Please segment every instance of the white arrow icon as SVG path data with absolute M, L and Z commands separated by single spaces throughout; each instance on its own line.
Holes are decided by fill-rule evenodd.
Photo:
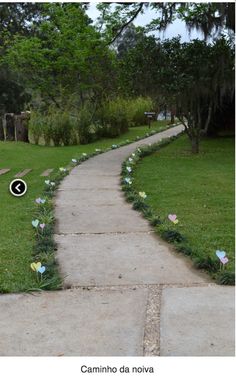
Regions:
M 16 179 L 12 181 L 9 186 L 9 189 L 12 195 L 16 197 L 20 197 L 24 195 L 25 194 L 27 190 L 27 186 L 26 182 L 21 179 Z
M 19 188 L 21 184 L 19 184 L 16 186 L 16 190 L 20 193 L 21 190 Z

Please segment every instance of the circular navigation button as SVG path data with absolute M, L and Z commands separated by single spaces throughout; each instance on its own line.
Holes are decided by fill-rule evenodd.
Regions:
M 19 197 L 23 196 L 26 192 L 27 190 L 27 186 L 26 182 L 21 179 L 15 179 L 10 183 L 9 188 L 10 191 L 13 196 Z

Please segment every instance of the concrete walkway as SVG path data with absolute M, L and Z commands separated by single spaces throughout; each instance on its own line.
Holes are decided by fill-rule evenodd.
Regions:
M 0 355 L 75 356 L 133 356 L 152 355 L 175 356 L 225 356 L 234 355 L 234 287 L 221 287 L 211 283 L 209 278 L 198 271 L 193 270 L 191 262 L 173 250 L 155 235 L 147 221 L 126 202 L 120 189 L 120 177 L 121 165 L 125 158 L 141 145 L 154 142 L 180 132 L 182 127 L 178 126 L 169 130 L 116 150 L 94 157 L 74 169 L 61 185 L 56 198 L 56 217 L 57 221 L 55 239 L 58 244 L 57 256 L 65 287 L 64 291 L 30 295 L 23 294 L 11 295 L 1 295 L 0 300 Z

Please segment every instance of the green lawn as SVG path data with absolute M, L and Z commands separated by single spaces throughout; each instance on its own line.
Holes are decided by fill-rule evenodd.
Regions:
M 0 292 L 14 292 L 23 291 L 33 287 L 37 286 L 34 274 L 30 269 L 29 265 L 32 260 L 32 250 L 34 242 L 34 233 L 31 222 L 35 208 L 35 199 L 41 195 L 44 185 L 45 178 L 39 176 L 45 169 L 52 168 L 57 168 L 67 165 L 73 157 L 77 157 L 84 152 L 89 153 L 93 152 L 97 148 L 105 149 L 113 144 L 119 144 L 127 139 L 132 140 L 139 136 L 144 136 L 149 130 L 147 126 L 143 127 L 131 128 L 126 134 L 114 139 L 104 139 L 91 144 L 80 146 L 58 147 L 45 147 L 32 145 L 24 143 L 6 142 L 0 142 L 0 168 L 11 168 L 10 172 L 0 176 L 0 203 L 1 207 L 0 230 L 1 241 L 0 246 Z M 15 198 L 9 193 L 8 188 L 10 182 L 16 173 L 26 168 L 30 168 L 34 170 L 24 177 L 28 185 L 28 192 L 21 198 Z M 152 124 L 152 129 L 159 130 L 167 123 L 163 122 L 157 122 Z
M 230 138 L 221 138 L 202 141 L 200 155 L 194 155 L 190 154 L 190 145 L 186 136 L 182 136 L 156 153 L 146 157 L 138 163 L 135 171 L 134 186 L 137 191 L 145 191 L 147 195 L 147 202 L 161 219 L 166 221 L 170 228 L 179 232 L 186 237 L 187 241 L 186 245 L 192 250 L 194 259 L 198 258 L 199 267 L 207 267 L 207 261 L 213 262 L 218 260 L 215 255 L 215 250 L 225 250 L 230 261 L 226 264 L 225 270 L 234 271 L 234 169 L 234 140 Z M 180 223 L 175 225 L 167 219 L 167 214 L 176 214 Z

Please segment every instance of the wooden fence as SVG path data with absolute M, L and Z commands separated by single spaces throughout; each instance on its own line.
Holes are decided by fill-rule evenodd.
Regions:
M 28 123 L 30 116 L 30 112 L 23 112 L 20 114 L 6 113 L 0 120 L 0 140 L 11 141 L 18 141 L 29 142 L 28 133 Z

